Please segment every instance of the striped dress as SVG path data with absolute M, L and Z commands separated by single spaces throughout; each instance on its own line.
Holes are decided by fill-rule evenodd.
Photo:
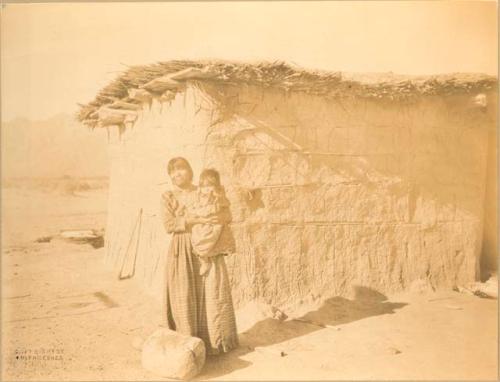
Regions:
M 238 346 L 238 341 L 235 317 L 226 265 L 222 255 L 213 257 L 212 267 L 207 276 L 199 276 L 200 261 L 192 251 L 190 227 L 186 223 L 185 216 L 186 206 L 193 202 L 196 195 L 196 187 L 192 186 L 186 189 L 177 189 L 165 192 L 161 199 L 163 224 L 167 232 L 172 235 L 171 241 L 167 256 L 163 305 L 163 325 L 180 333 L 201 338 L 205 343 L 208 354 L 216 354 L 228 351 Z

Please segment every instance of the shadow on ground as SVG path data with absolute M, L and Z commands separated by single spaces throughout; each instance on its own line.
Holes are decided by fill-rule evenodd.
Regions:
M 240 347 L 227 354 L 207 358 L 205 368 L 199 379 L 217 378 L 239 369 L 249 367 L 252 363 L 239 358 L 253 351 L 257 347 L 264 347 L 277 344 L 329 327 L 334 327 L 369 317 L 387 314 L 393 314 L 398 309 L 404 307 L 407 303 L 388 302 L 386 296 L 370 288 L 359 286 L 354 286 L 354 296 L 352 300 L 341 297 L 335 297 L 325 300 L 318 309 L 307 313 L 297 319 L 282 321 L 270 318 L 258 322 L 246 331 L 240 334 Z

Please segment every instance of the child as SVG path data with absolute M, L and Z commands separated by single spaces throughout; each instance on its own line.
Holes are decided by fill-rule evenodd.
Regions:
M 220 177 L 218 171 L 211 169 L 204 169 L 200 175 L 198 193 L 195 201 L 189 208 L 189 213 L 197 217 L 207 218 L 214 216 L 224 217 L 229 211 L 229 203 L 225 197 L 223 189 L 220 183 Z M 193 225 L 191 233 L 191 240 L 194 251 L 199 257 L 201 261 L 200 275 L 207 275 L 212 265 L 210 258 L 221 254 L 226 254 L 232 251 L 231 244 L 225 239 L 223 234 L 224 224 L 199 223 Z

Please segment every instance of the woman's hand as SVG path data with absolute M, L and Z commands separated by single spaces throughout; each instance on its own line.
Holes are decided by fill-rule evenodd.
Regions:
M 199 224 L 200 222 L 200 217 L 191 215 L 187 215 L 186 218 L 186 224 L 189 225 Z

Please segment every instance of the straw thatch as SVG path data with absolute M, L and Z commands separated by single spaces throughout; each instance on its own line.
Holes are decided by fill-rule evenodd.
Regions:
M 105 105 L 108 115 L 110 110 L 135 110 L 137 106 L 145 102 L 150 102 L 153 97 L 157 97 L 161 100 L 170 99 L 178 91 L 182 91 L 186 81 L 193 80 L 229 84 L 246 84 L 281 89 L 285 91 L 302 91 L 310 94 L 328 97 L 354 97 L 399 100 L 421 95 L 436 95 L 479 92 L 495 88 L 498 80 L 494 77 L 481 74 L 457 74 L 426 76 L 405 76 L 392 74 L 364 75 L 356 75 L 337 72 L 310 71 L 288 65 L 282 62 L 250 64 L 219 61 L 170 61 L 142 66 L 132 66 L 100 91 L 94 100 L 81 106 L 77 117 L 81 121 L 93 127 L 106 125 L 99 122 L 99 110 Z M 108 120 L 119 120 L 122 112 Z

